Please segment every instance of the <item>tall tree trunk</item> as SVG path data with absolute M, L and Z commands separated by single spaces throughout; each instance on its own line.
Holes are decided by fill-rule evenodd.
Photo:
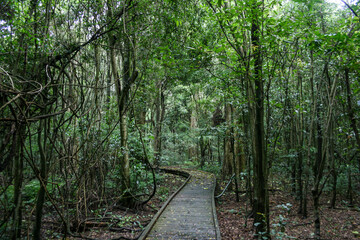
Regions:
M 203 168 L 205 164 L 205 159 L 206 161 L 205 156 L 206 156 L 207 144 L 208 144 L 206 140 L 205 141 L 203 135 L 201 135 L 200 138 L 199 142 L 200 148 L 200 166 L 201 170 Z
M 329 161 L 331 164 L 332 183 L 332 196 L 330 206 L 330 208 L 335 209 L 336 204 L 337 192 L 337 171 L 335 161 L 334 152 L 335 146 L 334 141 L 334 137 L 333 135 L 334 123 L 332 119 L 330 129 L 331 133 L 329 141 L 330 141 L 330 146 L 328 150 L 329 152 Z
M 96 43 L 94 47 L 95 63 L 95 107 L 96 111 L 95 112 L 99 114 L 99 117 L 101 112 L 99 103 L 100 101 L 100 93 L 99 89 L 100 87 L 100 56 L 99 45 L 97 44 Z M 99 123 L 100 125 L 100 120 Z
M 122 152 L 122 155 L 120 163 L 120 170 L 122 182 L 121 187 L 122 192 L 128 192 L 130 188 L 130 167 L 128 145 L 128 141 L 127 110 L 128 98 L 130 87 L 131 82 L 130 81 L 131 74 L 130 61 L 130 48 L 131 48 L 129 40 L 125 35 L 124 42 L 124 50 L 122 54 L 123 61 L 122 62 L 122 73 L 123 77 L 122 82 L 120 85 L 119 105 L 120 123 L 120 137 L 121 139 L 120 144 Z M 131 198 L 127 193 L 127 197 Z
M 155 110 L 156 118 L 155 116 L 154 141 L 154 163 L 157 167 L 160 163 L 162 147 L 162 127 L 164 119 L 165 113 L 165 97 L 164 93 L 165 87 L 165 80 L 159 80 L 156 85 L 156 87 L 158 90 L 156 95 Z
M 297 125 L 298 138 L 297 139 L 298 142 L 297 147 L 298 151 L 297 162 L 297 169 L 298 169 L 296 178 L 297 188 L 297 197 L 299 200 L 299 207 L 298 212 L 299 214 L 303 214 L 303 182 L 302 178 L 303 170 L 303 146 L 304 142 L 303 127 L 304 126 L 303 119 L 302 103 L 303 99 L 302 100 L 303 96 L 302 77 L 300 71 L 298 71 L 298 88 L 300 91 L 299 99 L 298 103 L 300 111 L 299 110 Z
M 312 154 L 311 149 L 313 145 L 312 141 L 314 136 L 314 125 L 316 114 L 317 107 L 316 109 L 317 104 L 315 96 L 314 87 L 314 79 L 313 52 L 314 51 L 310 50 L 310 78 L 311 96 L 312 106 L 310 123 L 308 140 L 307 159 L 305 171 L 304 170 L 305 175 L 305 179 L 303 195 L 303 208 L 302 206 L 303 213 L 303 217 L 307 219 L 307 198 L 308 190 L 310 179 L 310 173 Z
M 347 96 L 348 116 L 350 121 L 351 128 L 352 128 L 354 133 L 357 145 L 358 151 L 360 151 L 360 140 L 359 131 L 358 131 L 356 118 L 354 112 L 354 110 L 352 106 L 352 95 L 350 83 L 349 74 L 349 68 L 346 67 L 345 70 L 345 80 L 347 95 Z M 358 157 L 358 168 L 360 172 L 360 157 Z
M 227 103 L 225 105 L 225 118 L 227 127 L 225 136 L 224 145 L 224 158 L 222 168 L 222 178 L 224 179 L 228 176 L 232 174 L 234 168 L 233 163 L 232 141 L 232 109 L 231 104 Z
M 36 205 L 35 217 L 35 221 L 33 229 L 33 239 L 36 240 L 41 239 L 41 229 L 42 217 L 43 207 L 45 200 L 45 193 L 46 189 L 45 188 L 47 183 L 46 170 L 47 169 L 46 164 L 47 160 L 46 158 L 46 154 L 43 143 L 42 142 L 42 137 L 44 140 L 44 142 L 46 142 L 47 136 L 47 132 L 45 120 L 40 120 L 40 123 L 38 135 L 38 144 L 40 155 L 40 170 L 38 178 L 40 184 L 40 188 L 38 194 Z
M 197 123 L 196 110 L 197 109 L 193 108 L 191 113 L 190 120 L 190 128 L 191 134 L 195 134 L 195 130 L 197 127 Z M 197 148 L 196 143 L 193 143 L 189 148 L 189 160 L 195 162 L 197 161 Z M 197 96 L 194 96 L 194 100 L 192 101 L 197 101 Z M 202 140 L 200 140 L 200 146 L 202 146 Z M 196 105 L 195 103 L 194 105 Z M 201 149 L 200 151 L 202 151 Z M 202 162 L 202 159 L 201 160 Z
M 239 132 L 238 125 L 239 127 L 239 117 L 236 110 L 234 106 L 232 104 L 233 120 L 234 124 L 233 131 L 233 135 L 234 141 L 233 146 L 234 164 L 235 184 L 236 199 L 237 203 L 240 199 L 239 200 L 240 181 L 240 177 L 241 173 L 245 171 L 245 156 L 242 137 Z
M 260 39 L 261 34 L 260 29 L 260 14 L 261 2 L 255 1 L 252 7 L 251 38 L 254 60 L 254 64 L 255 106 L 254 132 L 253 141 L 254 161 L 253 159 L 254 183 L 254 204 L 253 208 L 255 216 L 254 220 L 254 224 L 256 228 L 256 234 L 260 237 L 264 233 L 268 236 L 270 235 L 269 212 L 268 178 L 268 167 L 265 149 L 264 111 L 264 91 L 262 73 L 262 61 Z
M 218 133 L 217 138 L 217 154 L 218 160 L 217 158 L 218 162 L 218 165 L 221 166 L 221 161 L 222 163 L 221 158 L 221 150 L 220 152 L 221 144 L 220 137 L 220 133 Z
M 22 148 L 23 150 L 22 142 L 25 126 L 20 124 L 18 124 L 16 128 L 16 132 L 14 133 L 14 137 L 12 142 L 13 160 L 13 166 L 14 188 L 14 208 L 13 215 L 12 230 L 12 234 L 11 239 L 15 240 L 21 238 L 21 234 L 22 212 L 22 197 L 23 175 L 23 157 Z
M 314 165 L 313 169 L 314 175 L 314 186 L 312 190 L 313 201 L 314 207 L 314 215 L 315 221 L 314 219 L 315 227 L 315 236 L 318 240 L 320 237 L 320 221 L 319 208 L 320 190 L 319 188 L 320 182 L 323 176 L 323 168 L 325 160 L 322 153 L 323 151 L 323 132 L 320 123 L 319 108 L 317 111 L 317 151 Z
M 336 77 L 332 84 L 329 78 L 329 82 L 328 86 L 331 90 L 326 101 L 327 105 L 327 110 L 326 114 L 323 119 L 320 119 L 320 110 L 319 108 L 320 104 L 317 104 L 318 107 L 317 112 L 317 129 L 318 151 L 316 155 L 316 158 L 313 169 L 314 175 L 314 185 L 312 191 L 314 207 L 315 229 L 315 237 L 320 240 L 320 235 L 321 231 L 320 226 L 321 226 L 319 209 L 319 202 L 322 191 L 323 186 L 321 183 L 323 176 L 323 172 L 327 163 L 329 162 L 332 157 L 333 152 L 329 149 L 334 147 L 330 145 L 331 141 L 333 128 L 333 107 L 335 99 L 336 91 Z M 327 73 L 327 62 L 324 69 L 324 73 Z M 319 124 L 324 121 L 324 128 Z
M 353 194 L 352 183 L 352 179 L 351 175 L 352 175 L 351 167 L 349 165 L 347 171 L 348 181 L 347 196 L 349 203 L 349 207 L 353 207 Z

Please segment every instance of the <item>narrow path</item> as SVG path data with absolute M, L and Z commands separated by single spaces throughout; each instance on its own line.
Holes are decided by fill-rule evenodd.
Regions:
M 183 170 L 171 168 L 164 168 L 165 171 L 188 176 L 187 180 L 179 190 L 171 196 L 155 216 L 151 222 L 140 237 L 139 240 L 148 239 L 158 240 L 165 239 L 185 239 L 198 240 L 221 239 L 216 213 L 214 201 L 214 192 L 216 180 L 213 174 L 201 171 L 191 170 Z

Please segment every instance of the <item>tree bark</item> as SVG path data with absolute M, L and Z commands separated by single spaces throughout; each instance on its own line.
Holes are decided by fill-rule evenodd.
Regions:
M 259 237 L 263 235 L 270 236 L 269 209 L 268 180 L 268 167 L 265 149 L 264 111 L 264 91 L 262 73 L 262 61 L 260 39 L 261 34 L 260 29 L 260 10 L 261 2 L 255 1 L 252 7 L 251 39 L 254 59 L 254 74 L 255 96 L 254 103 L 255 101 L 255 119 L 253 120 L 254 124 L 253 148 L 254 154 L 253 166 L 254 176 L 254 204 L 253 208 L 255 216 L 254 223 L 257 236 Z
M 197 127 L 197 122 L 196 111 L 195 107 L 194 107 L 191 112 L 190 121 L 190 128 L 191 134 L 195 134 L 195 132 L 194 132 Z M 197 148 L 196 143 L 192 143 L 194 144 L 189 147 L 189 160 L 195 162 L 197 161 Z M 197 96 L 194 96 L 193 102 L 197 101 Z M 200 147 L 202 147 L 202 139 L 200 139 Z M 201 152 L 202 152 L 201 148 L 200 151 Z M 195 103 L 194 105 L 196 105 Z M 202 162 L 202 159 L 201 160 Z
M 23 148 L 22 143 L 23 135 L 25 131 L 25 125 L 18 124 L 16 128 L 16 132 L 15 132 L 12 145 L 13 157 L 14 162 L 13 163 L 14 190 L 14 208 L 13 217 L 12 230 L 12 234 L 11 238 L 14 240 L 21 238 L 22 208 L 22 197 L 23 175 L 23 158 L 22 154 Z
M 360 151 L 360 140 L 359 131 L 358 131 L 356 118 L 354 114 L 354 110 L 352 106 L 352 94 L 350 85 L 349 72 L 349 68 L 346 67 L 345 70 L 345 82 L 347 94 L 347 100 L 348 112 L 348 116 L 350 121 L 350 125 L 353 130 L 355 137 L 357 145 L 358 151 Z M 360 157 L 358 157 L 358 168 L 360 172 Z
M 297 149 L 298 153 L 297 160 L 297 169 L 298 169 L 296 178 L 297 188 L 297 194 L 296 194 L 299 200 L 299 205 L 298 212 L 299 214 L 303 214 L 303 181 L 302 177 L 303 173 L 303 147 L 304 141 L 303 128 L 304 124 L 303 119 L 304 115 L 302 110 L 303 92 L 302 81 L 302 77 L 300 72 L 298 69 L 298 89 L 300 89 L 299 102 L 298 100 L 299 108 L 298 118 L 297 125 L 297 133 L 298 131 L 297 137 L 298 135 L 297 142 L 298 140 Z
M 323 177 L 323 173 L 326 165 L 330 160 L 332 158 L 331 153 L 333 156 L 333 152 L 329 149 L 334 147 L 330 145 L 331 143 L 333 127 L 333 107 L 335 99 L 336 91 L 336 85 L 337 81 L 336 77 L 332 83 L 331 83 L 329 78 L 328 88 L 332 90 L 328 94 L 326 104 L 327 109 L 326 114 L 322 120 L 319 115 L 320 111 L 320 104 L 317 104 L 317 139 L 318 141 L 317 146 L 318 150 L 315 161 L 313 169 L 314 175 L 314 185 L 312 191 L 314 207 L 315 229 L 315 238 L 320 239 L 321 230 L 320 219 L 319 206 L 319 202 L 323 187 L 323 184 L 321 184 Z M 328 73 L 327 64 L 325 62 L 324 73 Z M 324 128 L 319 124 L 324 121 Z
M 160 163 L 162 148 L 162 127 L 164 119 L 165 113 L 165 97 L 164 93 L 165 87 L 165 80 L 159 80 L 156 85 L 156 87 L 158 90 L 156 95 L 155 106 L 155 112 L 156 116 L 155 119 L 154 140 L 154 163 L 157 167 Z
M 47 179 L 46 175 L 47 169 L 46 163 L 47 161 L 46 157 L 46 153 L 42 143 L 42 135 L 44 135 L 43 138 L 46 143 L 47 133 L 45 120 L 40 120 L 40 125 L 38 135 L 38 144 L 40 155 L 40 170 L 38 179 L 39 179 L 40 188 L 38 194 L 36 205 L 35 217 L 35 221 L 33 229 L 33 240 L 41 239 L 41 229 L 42 217 L 43 207 L 45 200 L 45 193 L 46 189 L 45 189 L 47 182 L 46 178 Z
M 224 149 L 224 158 L 222 168 L 222 178 L 224 179 L 228 176 L 232 174 L 233 170 L 234 170 L 233 161 L 232 133 L 232 108 L 230 103 L 226 103 L 225 106 L 225 118 L 227 127 L 225 136 Z

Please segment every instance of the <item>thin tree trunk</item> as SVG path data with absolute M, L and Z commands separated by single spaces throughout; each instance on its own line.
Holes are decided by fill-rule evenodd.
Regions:
M 218 165 L 221 166 L 221 150 L 220 152 L 221 144 L 220 137 L 220 133 L 218 133 L 217 140 L 217 154 L 218 160 L 217 158 L 218 162 Z
M 318 240 L 320 237 L 320 224 L 319 205 L 319 201 L 321 193 L 320 192 L 319 187 L 323 174 L 322 167 L 324 163 L 323 163 L 325 160 L 322 153 L 323 147 L 323 140 L 322 129 L 319 122 L 320 122 L 320 118 L 317 114 L 318 123 L 317 124 L 317 147 L 318 151 L 317 152 L 313 170 L 315 178 L 314 181 L 314 186 L 312 190 L 313 201 L 314 207 L 314 215 L 315 221 L 314 219 L 315 227 L 315 236 Z M 319 110 L 317 110 L 317 113 L 319 114 Z
M 99 104 L 100 100 L 99 91 L 100 83 L 100 56 L 99 47 L 97 44 L 94 46 L 95 62 L 95 105 L 96 111 L 100 116 L 100 108 Z
M 164 119 L 165 111 L 165 97 L 164 93 L 165 83 L 161 80 L 159 80 L 156 85 L 156 87 L 158 90 L 156 97 L 156 101 L 155 106 L 156 108 L 155 113 L 156 113 L 154 140 L 154 163 L 157 167 L 160 163 L 162 147 L 162 127 Z
M 312 107 L 312 111 L 311 115 L 309 135 L 308 140 L 307 161 L 305 171 L 304 170 L 305 175 L 305 179 L 303 195 L 303 217 L 307 219 L 307 198 L 308 190 L 310 179 L 310 170 L 312 154 L 311 150 L 313 145 L 312 143 L 314 131 L 314 125 L 316 113 L 316 105 L 317 105 L 315 96 L 314 87 L 314 77 L 313 56 L 313 52 L 314 51 L 310 50 L 310 75 L 311 73 L 310 80 L 311 93 Z
M 239 195 L 240 175 L 244 170 L 244 164 L 243 166 L 245 159 L 244 152 L 241 140 L 242 140 L 238 130 L 236 126 L 239 126 L 238 119 L 238 114 L 236 114 L 236 111 L 234 106 L 232 105 L 233 118 L 234 120 L 233 135 L 234 140 L 233 147 L 234 164 L 235 184 L 236 201 L 239 202 Z
M 337 170 L 335 166 L 335 162 L 334 151 L 335 147 L 333 133 L 334 124 L 332 119 L 330 129 L 331 127 L 331 134 L 330 143 L 329 154 L 331 166 L 332 181 L 333 179 L 332 186 L 332 196 L 330 206 L 330 208 L 335 209 L 336 204 L 337 192 Z
M 303 95 L 302 81 L 302 77 L 300 71 L 298 71 L 298 89 L 300 89 L 299 102 L 299 107 L 300 111 L 298 115 L 298 125 L 297 130 L 298 134 L 298 143 L 297 150 L 298 148 L 297 165 L 297 181 L 296 179 L 297 185 L 297 196 L 299 200 L 299 207 L 298 212 L 299 214 L 303 214 L 303 182 L 302 178 L 303 170 L 303 146 L 304 142 L 303 127 L 304 126 L 303 121 L 302 101 Z
M 47 120 L 40 120 L 40 128 L 39 126 L 40 131 L 38 133 L 38 144 L 40 155 L 40 170 L 38 180 L 39 178 L 40 188 L 38 194 L 36 205 L 35 220 L 34 226 L 33 229 L 33 238 L 34 240 L 41 239 L 41 235 L 40 235 L 42 219 L 43 206 L 45 201 L 45 191 L 46 191 L 45 187 L 47 182 L 46 177 L 46 160 L 47 162 L 45 150 L 42 143 L 42 135 L 43 133 L 44 142 L 46 141 L 47 135 L 46 125 L 45 122 Z
M 123 192 L 128 192 L 130 188 L 130 165 L 129 158 L 128 141 L 127 110 L 128 97 L 131 83 L 130 80 L 131 75 L 130 60 L 130 48 L 131 48 L 129 40 L 126 36 L 124 42 L 124 48 L 122 66 L 122 71 L 123 77 L 120 89 L 119 102 L 120 126 L 120 135 L 121 139 L 120 144 L 122 152 L 122 155 L 120 163 L 120 169 L 122 181 L 122 186 L 121 188 Z M 130 197 L 127 193 L 125 197 Z
M 194 107 L 191 112 L 190 121 L 190 130 L 193 135 L 194 133 L 194 132 L 197 127 L 197 122 L 196 111 Z M 194 144 L 189 147 L 189 160 L 195 162 L 197 162 L 197 158 L 196 160 L 197 154 L 197 148 L 196 144 L 192 143 Z M 195 96 L 193 101 L 197 101 L 196 96 Z M 200 148 L 202 144 L 201 140 L 200 139 Z M 200 151 L 202 151 L 201 149 Z M 202 159 L 201 160 L 202 162 Z
M 225 105 L 225 118 L 227 127 L 225 136 L 224 147 L 224 158 L 222 168 L 222 178 L 224 179 L 232 173 L 234 168 L 233 163 L 232 141 L 232 113 L 231 109 L 232 109 L 231 105 L 227 102 Z
M 328 95 L 327 104 L 327 112 L 325 117 L 320 121 L 320 117 L 319 115 L 320 109 L 316 109 L 318 114 L 317 119 L 317 138 L 318 142 L 317 146 L 318 150 L 315 161 L 313 170 L 314 172 L 314 186 L 312 190 L 313 199 L 314 207 L 315 229 L 315 237 L 320 240 L 321 232 L 321 226 L 319 208 L 319 202 L 322 191 L 323 186 L 321 183 L 323 176 L 323 172 L 327 162 L 329 162 L 331 157 L 330 154 L 334 154 L 330 150 L 331 146 L 330 146 L 332 135 L 333 113 L 333 109 L 334 101 L 336 93 L 336 85 L 337 81 L 336 77 L 331 86 L 330 79 L 329 80 L 329 86 L 331 90 Z M 327 62 L 323 73 L 327 73 Z M 320 123 L 325 121 L 324 128 L 321 127 Z M 318 108 L 320 104 L 316 104 Z
M 18 125 L 13 139 L 12 148 L 14 156 L 13 168 L 14 186 L 14 209 L 13 216 L 12 231 L 12 235 L 11 239 L 15 240 L 21 238 L 22 208 L 22 195 L 23 173 L 23 163 L 22 148 L 23 150 L 22 143 L 23 136 L 25 125 Z
M 254 174 L 254 214 L 255 212 L 254 224 L 256 228 L 256 233 L 259 237 L 264 234 L 268 236 L 270 235 L 269 205 L 268 184 L 268 167 L 265 149 L 264 111 L 264 91 L 262 73 L 262 62 L 260 40 L 260 20 L 259 11 L 261 3 L 255 1 L 252 8 L 251 38 L 254 58 L 254 72 L 255 94 L 255 110 L 254 129 L 253 144 L 254 158 L 253 162 L 254 166 L 253 168 Z
M 205 141 L 202 134 L 200 137 L 199 143 L 200 145 L 200 168 L 203 168 L 205 164 L 205 158 L 206 154 L 207 144 L 206 139 Z
M 359 131 L 358 131 L 356 118 L 354 114 L 354 110 L 352 106 L 352 100 L 351 96 L 352 96 L 350 84 L 349 73 L 349 68 L 346 67 L 345 70 L 345 81 L 347 93 L 347 100 L 348 112 L 348 116 L 350 121 L 350 125 L 353 130 L 355 137 L 357 145 L 358 151 L 360 151 L 360 140 Z M 358 157 L 358 168 L 360 172 L 360 157 Z
M 353 194 L 352 183 L 352 179 L 351 175 L 352 173 L 351 168 L 352 167 L 348 166 L 348 172 L 347 170 L 348 180 L 347 196 L 349 203 L 349 207 L 353 207 L 354 203 L 353 205 Z

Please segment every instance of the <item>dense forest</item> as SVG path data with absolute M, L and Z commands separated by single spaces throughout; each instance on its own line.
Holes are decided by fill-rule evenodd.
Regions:
M 156 169 L 160 166 L 179 166 L 204 170 L 216 174 L 220 188 L 233 176 L 229 190 L 231 198 L 247 202 L 249 208 L 246 217 L 253 218 L 254 237 L 260 239 L 279 238 L 283 235 L 274 232 L 269 195 L 279 191 L 290 195 L 296 203 L 296 214 L 309 220 L 313 238 L 321 239 L 323 208 L 340 208 L 359 214 L 360 176 L 360 0 L 343 0 L 337 4 L 320 0 L 121 0 L 0 0 L 0 239 L 86 238 L 82 233 L 82 224 L 89 219 L 100 219 L 115 209 L 140 209 L 146 207 L 157 192 L 164 191 L 164 187 L 155 187 L 165 179 Z M 360 228 L 358 224 L 350 232 L 354 238 L 359 237 Z

